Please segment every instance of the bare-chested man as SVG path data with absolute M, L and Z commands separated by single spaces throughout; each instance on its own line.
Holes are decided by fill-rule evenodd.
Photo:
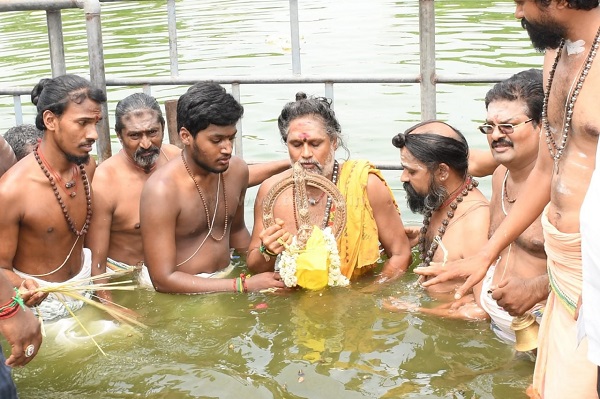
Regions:
M 494 172 L 492 180 L 492 195 L 490 205 L 490 236 L 518 201 L 523 201 L 519 194 L 524 183 L 535 164 L 539 145 L 543 92 L 542 71 L 533 69 L 521 72 L 497 84 L 486 94 L 485 101 L 487 112 L 486 123 L 478 128 L 486 135 L 494 162 L 501 164 Z M 539 217 L 532 225 L 502 252 L 481 283 L 474 287 L 475 298 L 479 306 L 490 316 L 492 329 L 498 337 L 509 343 L 515 343 L 515 335 L 510 327 L 513 317 L 530 310 L 540 319 L 543 304 L 548 295 L 548 281 L 541 223 Z M 462 299 L 450 305 L 433 308 L 418 308 L 413 304 L 407 304 L 396 300 L 390 301 L 388 308 L 394 310 L 418 311 L 443 317 L 458 318 L 469 318 L 469 308 L 460 307 Z
M 284 286 L 276 273 L 266 273 L 246 278 L 242 276 L 233 279 L 213 278 L 229 274 L 230 248 L 247 249 L 250 237 L 244 219 L 244 198 L 248 181 L 248 167 L 241 159 L 232 155 L 233 143 L 237 133 L 236 124 L 243 114 L 243 107 L 219 85 L 211 83 L 200 83 L 193 86 L 179 98 L 177 106 L 177 121 L 180 138 L 184 146 L 181 156 L 158 170 L 149 178 L 142 191 L 140 209 L 140 219 L 145 262 L 153 285 L 157 291 L 175 293 L 195 293 L 219 291 L 253 291 Z
M 461 295 L 471 286 L 481 280 L 502 250 L 512 242 L 542 213 L 542 219 L 551 289 L 541 327 L 532 394 L 547 398 L 596 398 L 597 368 L 586 358 L 587 340 L 578 345 L 574 315 L 581 292 L 582 278 L 579 213 L 596 162 L 595 155 L 600 127 L 600 114 L 597 110 L 600 99 L 600 68 L 596 59 L 600 35 L 600 10 L 597 0 L 517 0 L 515 15 L 527 30 L 535 47 L 540 50 L 559 48 L 554 59 L 546 57 L 544 69 L 547 80 L 546 99 L 547 110 L 542 115 L 543 133 L 536 165 L 518 195 L 527 201 L 517 201 L 508 216 L 477 255 L 458 264 L 447 265 L 445 272 L 439 268 L 423 268 L 419 273 L 439 275 L 426 283 L 432 285 L 457 276 L 468 277 L 467 283 L 457 290 L 457 296 Z
M 86 238 L 86 244 L 92 251 L 92 276 L 106 272 L 106 266 L 113 270 L 128 269 L 142 265 L 144 258 L 139 218 L 140 195 L 144 184 L 155 170 L 163 166 L 170 160 L 180 157 L 181 148 L 163 142 L 165 121 L 158 102 L 152 97 L 143 93 L 135 93 L 125 98 L 118 103 L 115 110 L 115 131 L 123 149 L 99 166 L 93 182 L 94 196 L 93 216 L 91 227 Z M 249 185 L 255 185 L 257 180 L 263 179 L 278 171 L 289 167 L 289 162 L 274 161 L 269 163 L 250 166 Z M 110 300 L 110 292 L 99 291 L 98 295 Z
M 86 239 L 86 244 L 92 251 L 92 275 L 104 273 L 107 266 L 112 269 L 126 269 L 143 263 L 143 251 L 139 219 L 139 210 L 140 196 L 144 184 L 155 170 L 164 165 L 170 160 L 179 157 L 182 149 L 162 141 L 165 121 L 158 103 L 153 97 L 143 93 L 135 93 L 125 98 L 118 103 L 115 110 L 115 131 L 123 149 L 99 165 L 93 184 L 94 192 L 94 200 L 92 224 Z
M 107 99 L 101 90 L 92 87 L 88 81 L 76 75 L 65 75 L 50 79 L 42 79 L 32 91 L 32 101 L 37 107 L 36 127 L 44 132 L 44 137 L 37 148 L 9 170 L 0 181 L 0 266 L 2 271 L 16 288 L 22 285 L 29 289 L 35 289 L 38 284 L 90 278 L 91 254 L 84 246 L 84 238 L 90 223 L 92 212 L 91 184 L 87 173 L 89 154 L 97 137 L 96 125 L 102 118 L 101 104 Z M 44 296 L 37 293 L 26 302 L 30 306 L 39 305 L 35 310 L 46 320 L 64 316 L 69 314 L 61 302 L 51 297 L 43 301 Z M 79 301 L 69 301 L 68 305 L 73 311 L 84 304 Z
M 401 179 L 404 184 L 409 208 L 414 212 L 425 215 L 418 239 L 411 244 L 418 246 L 422 263 L 425 267 L 432 262 L 445 262 L 472 256 L 487 239 L 489 223 L 489 210 L 488 201 L 476 187 L 476 183 L 467 172 L 469 151 L 467 141 L 459 131 L 442 121 L 427 121 L 418 124 L 393 138 L 393 145 L 400 149 L 403 168 Z M 428 290 L 431 295 L 447 303 L 452 299 L 449 295 L 463 281 L 455 280 Z M 472 294 L 464 304 L 463 311 L 466 317 L 479 319 L 487 316 L 477 305 Z M 396 301 L 392 298 L 386 306 L 393 309 Z

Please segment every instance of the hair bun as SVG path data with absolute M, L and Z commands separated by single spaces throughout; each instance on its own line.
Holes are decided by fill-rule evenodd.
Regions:
M 302 92 L 297 92 L 295 96 L 295 101 L 298 101 L 307 99 L 307 97 L 306 93 Z
M 392 144 L 397 148 L 403 148 L 405 145 L 406 138 L 404 133 L 400 133 L 398 134 L 392 138 Z
M 44 87 L 52 80 L 47 78 L 43 78 L 35 85 L 31 92 L 31 102 L 35 105 L 37 105 L 40 96 L 44 88 Z

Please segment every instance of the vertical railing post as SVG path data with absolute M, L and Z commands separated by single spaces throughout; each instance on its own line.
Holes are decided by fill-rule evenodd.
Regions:
M 240 119 L 237 123 L 236 128 L 237 126 L 237 133 L 235 139 L 235 155 L 243 159 L 243 139 L 242 120 Z M 241 92 L 239 83 L 232 83 L 231 87 L 232 87 L 232 95 L 241 105 Z
M 13 100 L 15 115 L 15 119 L 16 125 L 20 125 L 23 124 L 23 116 L 22 111 L 21 96 L 19 95 L 15 95 L 13 96 Z
M 177 38 L 176 15 L 176 7 L 175 0 L 167 0 L 167 8 L 169 40 L 169 49 L 170 67 L 170 71 L 171 77 L 178 77 L 178 55 Z
M 289 0 L 290 12 L 291 43 L 292 51 L 292 71 L 294 75 L 300 75 L 301 73 L 300 45 L 298 4 L 298 0 Z
M 86 17 L 86 26 L 90 72 L 91 81 L 93 85 L 106 91 L 106 82 L 103 49 L 101 23 L 101 10 L 99 0 L 84 0 L 84 10 Z M 102 107 L 103 117 L 98 126 L 98 138 L 97 145 L 98 161 L 101 162 L 107 159 L 111 156 L 110 134 L 108 108 L 105 102 Z
M 331 106 L 333 110 L 334 108 L 334 86 L 333 82 L 325 82 L 325 97 L 331 100 Z
M 420 79 L 421 101 L 421 120 L 436 119 L 436 88 L 435 45 L 435 11 L 434 0 L 419 0 L 419 24 L 420 46 Z
M 46 10 L 48 33 L 52 76 L 55 77 L 66 74 L 63 33 L 62 29 L 61 10 Z

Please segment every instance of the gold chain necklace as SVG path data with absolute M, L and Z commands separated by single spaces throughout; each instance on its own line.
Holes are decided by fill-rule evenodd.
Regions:
M 186 161 L 183 150 L 181 156 L 186 170 L 189 175 L 192 179 L 194 183 L 202 201 L 205 210 L 208 229 L 209 234 L 213 239 L 217 241 L 221 241 L 225 236 L 227 231 L 228 225 L 228 211 L 227 198 L 223 173 L 219 173 L 218 186 L 219 188 L 222 183 L 223 189 L 225 208 L 225 222 L 223 232 L 220 238 L 213 237 L 212 230 L 214 223 L 214 217 L 211 225 L 209 212 L 208 205 L 203 194 L 201 189 L 198 183 L 192 173 Z M 217 211 L 219 200 L 219 189 L 217 189 L 217 200 L 215 206 L 215 216 Z

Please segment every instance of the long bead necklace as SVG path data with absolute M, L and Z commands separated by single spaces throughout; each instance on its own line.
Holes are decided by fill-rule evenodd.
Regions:
M 542 122 L 545 130 L 546 140 L 550 154 L 554 162 L 554 168 L 557 169 L 559 161 L 562 156 L 567 143 L 568 135 L 570 128 L 575 104 L 581 89 L 591 67 L 599 46 L 600 32 L 599 27 L 587 57 L 583 64 L 583 68 L 579 76 L 577 83 L 573 92 L 569 91 L 567 106 L 566 106 L 560 144 L 557 144 L 550 129 L 550 125 L 548 119 L 548 105 L 551 88 L 558 63 L 560 59 L 565 42 L 563 38 L 560 44 L 552 68 L 549 73 L 548 82 L 544 98 L 542 112 Z
M 61 208 L 66 221 L 71 231 L 78 237 L 85 235 L 89 227 L 92 214 L 92 209 L 91 192 L 89 183 L 85 169 L 83 165 L 79 165 L 79 168 L 83 182 L 86 199 L 87 212 L 85 221 L 80 231 L 78 231 L 74 222 L 68 212 L 67 207 L 62 198 L 59 192 L 55 179 L 40 158 L 39 149 L 39 145 L 33 149 L 34 156 L 42 171 L 49 181 L 55 196 Z
M 332 197 L 328 196 L 325 208 L 325 211 L 322 223 L 322 228 L 325 229 L 329 222 L 333 201 Z M 332 181 L 334 185 L 337 184 L 338 175 L 339 167 L 337 160 L 334 160 L 334 163 L 332 177 Z M 298 228 L 298 220 L 296 212 L 296 206 L 293 206 L 294 217 L 297 228 Z M 294 184 L 293 191 L 293 195 L 295 201 L 296 199 L 296 189 Z
M 218 196 L 220 184 L 223 188 L 225 211 L 225 220 L 223 232 L 221 237 L 217 238 L 212 235 L 212 231 L 214 223 L 214 217 L 211 225 L 209 212 L 208 205 L 203 194 L 201 189 L 198 183 L 192 173 L 186 161 L 183 150 L 181 156 L 186 170 L 189 175 L 192 179 L 194 183 L 202 201 L 205 210 L 207 223 L 209 234 L 215 241 L 221 241 L 225 236 L 227 231 L 228 225 L 228 208 L 226 190 L 224 177 L 222 172 L 219 175 L 217 193 L 217 200 L 215 206 L 215 215 L 217 209 L 219 200 Z
M 447 218 L 442 220 L 441 225 L 438 229 L 438 233 L 431 242 L 429 250 L 425 251 L 426 235 L 430 225 L 430 219 L 435 209 L 427 209 L 424 216 L 423 225 L 420 231 L 420 235 L 418 241 L 419 256 L 422 261 L 420 266 L 429 266 L 438 247 L 438 242 L 440 242 L 446 231 L 451 220 L 454 216 L 456 210 L 459 203 L 463 201 L 464 197 L 468 195 L 471 190 L 478 186 L 478 182 L 469 175 L 457 192 L 457 196 L 450 204 L 450 209 L 447 213 Z M 441 206 L 437 209 L 444 209 L 445 206 Z

